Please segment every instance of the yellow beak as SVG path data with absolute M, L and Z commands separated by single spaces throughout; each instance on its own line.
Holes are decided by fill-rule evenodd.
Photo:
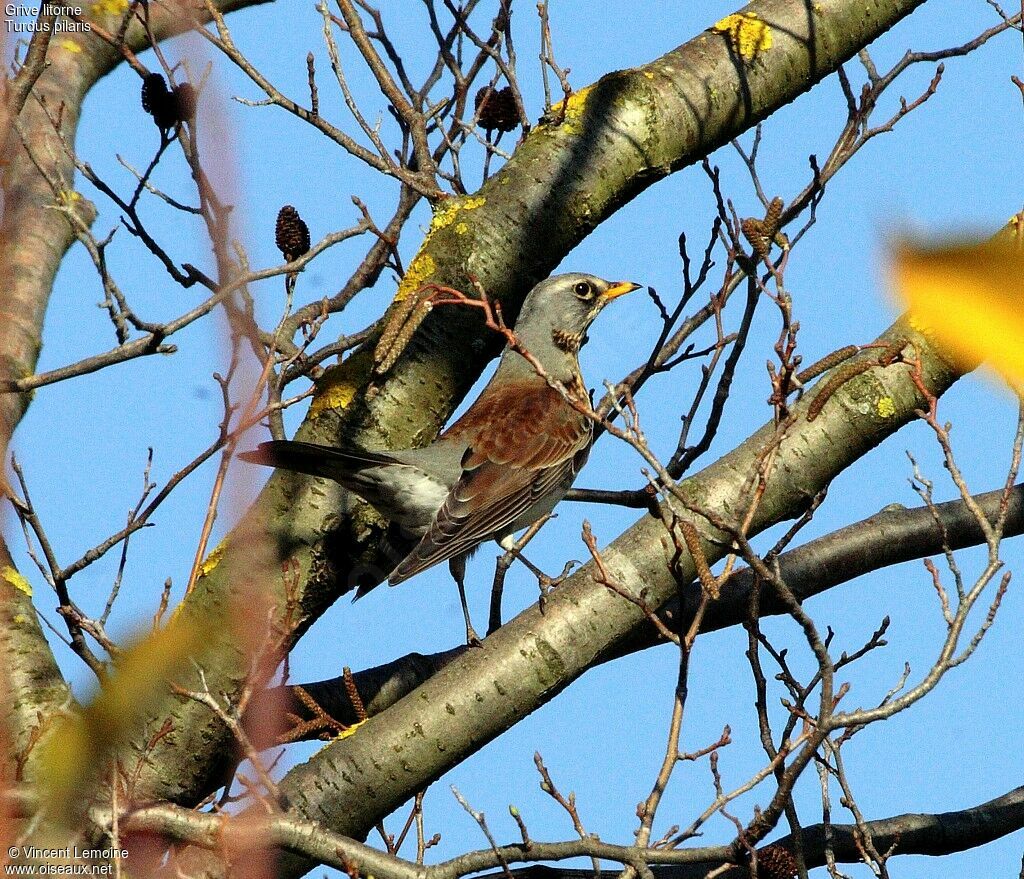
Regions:
M 620 296 L 641 288 L 642 285 L 626 281 L 620 281 L 612 284 L 604 293 L 601 298 L 606 303 Z

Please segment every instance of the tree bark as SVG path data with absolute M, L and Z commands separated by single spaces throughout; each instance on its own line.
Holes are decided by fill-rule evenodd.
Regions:
M 531 841 L 529 846 L 517 843 L 466 853 L 434 865 L 422 866 L 408 860 L 392 859 L 384 852 L 293 818 L 266 814 L 254 818 L 246 831 L 279 848 L 317 858 L 323 864 L 345 872 L 356 866 L 362 873 L 386 879 L 453 879 L 479 873 L 482 879 L 614 879 L 622 874 L 622 868 L 600 871 L 558 867 L 538 862 L 559 861 L 588 856 L 612 861 L 631 853 L 627 847 L 606 844 L 592 837 L 566 842 Z M 891 855 L 942 855 L 971 849 L 1019 830 L 1024 824 L 1024 787 L 1019 787 L 999 797 L 963 810 L 933 814 L 910 813 L 867 821 L 860 827 L 853 824 L 817 824 L 801 829 L 802 852 L 808 869 L 825 865 L 829 852 L 836 863 L 862 862 L 857 833 L 869 834 L 876 850 Z M 231 816 L 199 813 L 164 804 L 135 811 L 122 825 L 128 832 L 159 833 L 211 848 L 221 847 L 231 828 Z M 728 846 L 699 847 L 653 851 L 650 873 L 656 879 L 701 879 L 724 865 L 733 852 Z M 766 867 L 769 849 L 793 851 L 793 834 L 757 848 L 761 875 L 793 875 Z M 746 865 L 737 865 L 715 875 L 728 879 L 745 879 L 751 874 Z M 515 864 L 533 862 L 517 869 Z
M 985 536 L 964 500 L 953 501 L 908 509 L 896 504 L 878 513 L 781 554 L 778 559 L 781 578 L 800 602 L 884 567 L 985 543 Z M 368 716 L 382 712 L 417 687 L 468 648 L 462 647 L 432 655 L 410 654 L 383 665 L 353 673 L 352 680 Z M 361 719 L 349 696 L 344 675 L 325 680 L 266 690 L 251 702 L 258 710 L 263 699 L 283 700 L 286 710 L 308 724 L 317 716 L 295 693 L 299 686 L 333 720 L 350 727 Z M 742 567 L 722 584 L 720 598 L 705 610 L 700 632 L 704 633 L 742 624 L 748 619 L 750 597 L 755 580 L 752 569 Z M 679 589 L 680 594 L 665 604 L 658 614 L 666 628 L 687 632 L 701 603 L 702 587 L 696 580 Z M 669 642 L 654 625 L 644 623 L 600 657 L 602 663 Z M 1003 538 L 1024 534 L 1024 485 L 1017 484 L 1009 494 Z M 998 518 L 1003 489 L 974 496 L 974 500 L 991 522 Z M 762 590 L 759 603 L 760 618 L 789 612 L 773 590 Z M 301 740 L 317 739 L 325 727 L 311 727 L 296 739 Z
M 72 697 L 43 633 L 33 603 L 32 589 L 28 581 L 16 570 L 4 542 L 0 540 L 0 666 L 4 671 L 0 681 L 0 740 L 3 744 L 3 761 L 0 765 L 0 778 L 8 777 L 29 782 L 36 782 L 34 752 L 53 726 L 52 721 L 59 711 L 71 704 Z

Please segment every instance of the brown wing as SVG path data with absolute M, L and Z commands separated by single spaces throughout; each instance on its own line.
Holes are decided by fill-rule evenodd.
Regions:
M 592 434 L 591 421 L 568 405 L 561 395 L 539 379 L 504 386 L 484 394 L 446 433 L 444 437 L 469 443 L 462 462 L 463 470 L 422 540 L 388 578 L 394 585 L 433 565 L 464 553 L 507 528 L 538 502 L 574 476 L 585 460 Z

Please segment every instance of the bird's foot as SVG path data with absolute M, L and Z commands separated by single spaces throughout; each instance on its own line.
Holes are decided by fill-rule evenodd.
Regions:
M 483 642 L 467 619 L 466 636 L 466 642 L 469 647 L 483 647 Z

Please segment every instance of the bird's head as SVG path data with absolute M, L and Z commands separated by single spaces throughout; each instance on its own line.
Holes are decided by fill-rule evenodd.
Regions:
M 640 285 L 630 282 L 608 281 L 593 275 L 578 273 L 569 273 L 550 277 L 536 285 L 526 298 L 515 326 L 515 332 L 527 349 L 533 351 L 545 348 L 551 344 L 568 353 L 576 353 L 586 340 L 586 332 L 595 318 L 608 303 L 626 293 L 638 289 Z

